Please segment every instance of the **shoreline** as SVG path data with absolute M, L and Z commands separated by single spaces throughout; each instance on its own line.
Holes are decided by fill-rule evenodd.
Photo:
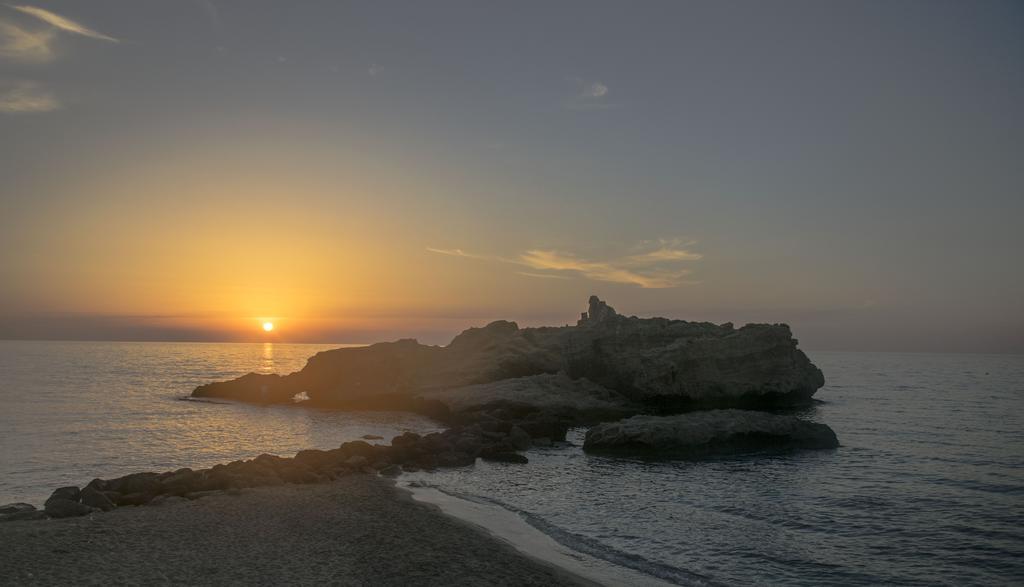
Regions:
M 0 542 L 5 548 L 5 563 L 0 571 L 0 584 L 68 584 L 82 581 L 173 584 L 296 584 L 329 583 L 348 585 L 471 584 L 520 585 L 592 585 L 599 584 L 564 567 L 524 553 L 482 527 L 444 512 L 441 507 L 414 499 L 413 494 L 385 478 L 356 473 L 325 484 L 260 487 L 216 494 L 194 500 L 177 499 L 158 505 L 127 507 L 81 517 L 36 521 L 14 521 L 0 524 Z
M 618 565 L 567 546 L 527 522 L 514 512 L 495 505 L 490 505 L 465 499 L 433 487 L 403 483 L 399 481 L 399 488 L 406 490 L 415 501 L 435 507 L 443 514 L 462 521 L 481 530 L 494 539 L 507 543 L 522 555 L 563 570 L 571 575 L 591 582 L 595 585 L 648 586 L 670 586 L 675 584 L 624 566 Z

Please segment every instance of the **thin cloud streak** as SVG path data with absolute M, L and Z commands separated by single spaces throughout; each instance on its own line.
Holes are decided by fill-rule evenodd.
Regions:
M 11 5 L 10 7 L 25 14 L 36 18 L 56 28 L 72 33 L 100 40 L 117 43 L 119 42 L 117 39 L 101 33 L 85 26 L 72 20 L 41 8 L 25 5 Z
M 549 279 L 555 279 L 566 280 L 570 278 L 564 275 L 535 273 L 529 272 L 521 271 L 516 273 L 518 274 L 529 277 Z
M 524 276 L 567 279 L 572 274 L 592 280 L 636 285 L 642 288 L 656 289 L 677 287 L 695 282 L 688 279 L 693 270 L 680 264 L 700 261 L 704 256 L 686 248 L 695 244 L 691 241 L 685 242 L 678 239 L 661 239 L 654 242 L 642 243 L 643 252 L 607 259 L 588 259 L 569 252 L 544 249 L 528 250 L 512 259 L 471 253 L 458 249 L 427 248 L 428 252 L 463 258 L 492 261 L 522 266 L 542 273 L 518 271 Z
M 497 258 L 468 253 L 460 249 L 444 249 L 427 247 L 426 250 L 433 253 L 451 256 L 475 259 L 488 259 L 501 260 Z
M 13 84 L 0 85 L 0 113 L 11 114 L 25 114 L 49 112 L 60 109 L 60 103 L 53 94 L 41 88 L 35 82 L 17 82 Z
M 0 20 L 0 58 L 8 59 L 25 62 L 44 62 L 52 60 L 55 56 L 51 44 L 54 37 L 54 30 L 30 31 L 11 23 Z

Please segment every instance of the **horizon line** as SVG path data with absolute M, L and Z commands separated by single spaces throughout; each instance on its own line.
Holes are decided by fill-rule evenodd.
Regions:
M 370 342 L 339 342 L 335 341 L 323 342 L 318 341 L 224 340 L 173 339 L 160 340 L 152 339 L 75 339 L 45 338 L 9 338 L 0 336 L 0 342 L 63 342 L 86 343 L 127 343 L 140 344 L 144 343 L 165 344 L 257 344 L 336 345 L 340 348 L 350 348 L 368 346 L 379 343 L 384 343 L 411 339 L 429 346 L 447 346 L 448 343 L 442 344 L 423 343 L 416 337 L 410 336 Z M 925 350 L 871 350 L 840 348 L 799 348 L 806 353 L 823 353 L 827 352 L 844 353 L 864 353 L 955 355 L 979 355 L 1024 356 L 1024 351 L 985 351 Z

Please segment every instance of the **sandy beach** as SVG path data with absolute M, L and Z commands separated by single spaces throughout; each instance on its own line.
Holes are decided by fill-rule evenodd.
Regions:
M 5 557 L 0 569 L 0 584 L 168 584 L 217 585 L 236 584 L 435 585 L 579 585 L 587 583 L 569 573 L 519 554 L 514 548 L 479 529 L 412 500 L 409 494 L 383 478 L 354 474 L 326 484 L 251 488 L 240 492 L 141 507 L 128 507 L 78 518 L 14 522 L 0 524 L 0 545 Z

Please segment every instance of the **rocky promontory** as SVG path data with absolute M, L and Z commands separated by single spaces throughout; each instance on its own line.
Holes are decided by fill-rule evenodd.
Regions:
M 670 416 L 635 416 L 620 421 L 600 424 L 589 429 L 585 437 L 584 450 L 590 452 L 643 455 L 695 457 L 755 451 L 759 452 L 795 449 L 820 449 L 835 448 L 839 445 L 835 434 L 827 425 L 806 421 L 790 415 L 779 415 L 756 411 L 730 409 L 702 411 Z
M 249 374 L 230 381 L 201 385 L 191 395 L 198 398 L 223 398 L 258 403 L 291 404 L 296 397 L 308 398 L 308 405 L 341 409 L 414 410 L 450 424 L 466 424 L 481 414 L 497 410 L 562 422 L 563 426 L 582 425 L 648 411 L 673 412 L 685 410 L 733 407 L 755 408 L 807 402 L 824 383 L 823 375 L 798 347 L 787 324 L 749 324 L 737 329 L 734 325 L 621 315 L 594 295 L 576 326 L 521 328 L 514 322 L 498 321 L 462 332 L 446 346 L 423 345 L 412 339 L 321 352 L 309 359 L 304 369 L 286 376 Z

